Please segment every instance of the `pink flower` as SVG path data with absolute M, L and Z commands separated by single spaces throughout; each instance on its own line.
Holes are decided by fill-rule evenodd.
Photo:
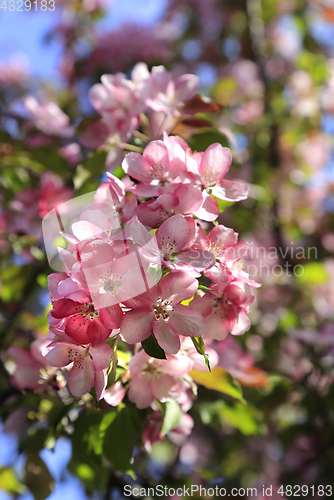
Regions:
M 90 344 L 95 345 L 108 338 L 113 328 L 119 328 L 122 312 L 118 304 L 114 306 L 107 307 L 100 310 L 96 310 L 89 296 L 87 294 L 85 301 L 77 302 L 67 298 L 57 300 L 53 305 L 53 309 L 51 312 L 51 316 L 56 319 L 65 319 L 64 328 L 66 335 L 79 344 Z
M 219 261 L 233 261 L 238 260 L 246 256 L 249 246 L 247 242 L 238 242 L 238 233 L 235 233 L 233 229 L 228 228 L 222 225 L 214 227 L 208 235 L 201 227 L 198 230 L 198 235 L 194 244 L 194 248 L 204 249 L 212 252 Z
M 48 102 L 43 105 L 39 104 L 37 100 L 32 96 L 28 96 L 24 100 L 23 104 L 25 108 L 29 113 L 34 125 L 43 132 L 48 135 L 53 135 L 63 137 L 71 137 L 73 134 L 73 127 L 70 126 L 70 119 L 59 107 L 55 102 Z
M 198 310 L 202 312 L 206 325 L 206 330 L 202 338 L 209 338 L 218 340 L 222 340 L 227 336 L 229 332 L 235 335 L 240 335 L 246 332 L 251 326 L 247 315 L 250 306 L 254 299 L 250 292 L 248 285 L 240 282 L 231 282 L 230 277 L 222 281 L 211 286 L 212 292 L 207 293 L 201 297 L 195 297 L 191 304 Z
M 162 402 L 169 400 L 178 400 L 189 386 L 181 377 L 189 374 L 192 368 L 193 363 L 188 357 L 180 354 L 173 356 L 168 356 L 167 360 L 161 360 L 150 357 L 142 350 L 130 360 L 129 366 L 129 370 L 132 377 L 129 390 L 129 397 L 130 401 L 134 402 L 138 408 L 145 408 L 151 405 L 156 399 Z
M 126 390 L 120 381 L 116 381 L 112 386 L 105 390 L 104 397 L 104 401 L 105 399 L 106 403 L 112 406 L 118 406 L 121 402 L 125 396 Z
M 156 242 L 152 243 L 152 239 L 149 233 L 146 229 L 139 221 L 136 225 L 136 241 L 142 246 L 139 250 L 140 254 L 149 262 L 158 265 L 162 263 L 171 270 L 183 270 L 194 276 L 199 277 L 200 272 L 213 266 L 215 262 L 214 255 L 204 250 L 191 249 L 181 252 L 187 244 L 189 240 L 189 226 L 185 218 L 181 215 L 174 215 L 168 219 L 161 225 L 156 234 Z
M 89 345 L 83 346 L 76 343 L 71 343 L 63 341 L 54 341 L 47 347 L 50 348 L 45 357 L 50 365 L 56 367 L 63 367 L 73 363 L 69 373 L 68 380 L 69 389 L 74 396 L 79 397 L 89 392 L 94 385 L 98 399 L 103 398 L 106 381 L 104 371 L 109 365 L 112 351 L 109 345 L 104 342 L 98 343 L 93 346 Z
M 181 172 L 186 170 L 185 165 L 186 156 L 185 152 L 177 142 L 168 142 L 157 140 L 149 143 L 144 150 L 143 154 L 130 152 L 125 157 L 122 164 L 124 171 L 133 178 L 141 182 L 130 189 L 137 195 L 146 197 L 157 196 L 165 191 L 160 187 L 164 187 L 166 183 L 172 182 L 179 177 Z
M 30 345 L 30 351 L 17 346 L 11 346 L 8 350 L 8 354 L 13 358 L 16 365 L 16 368 L 11 378 L 11 383 L 20 390 L 27 389 L 35 389 L 41 386 L 42 381 L 40 372 L 41 368 L 45 368 L 46 362 L 41 353 L 42 349 L 50 342 L 44 339 L 37 339 Z
M 197 76 L 189 74 L 185 74 L 174 80 L 171 74 L 166 70 L 164 66 L 156 66 L 152 68 L 149 82 L 150 84 L 150 95 L 146 100 L 146 104 L 155 111 L 171 115 L 178 115 L 183 102 L 192 98 L 199 88 L 199 80 Z
M 163 418 L 161 412 L 157 411 L 152 413 L 147 416 L 147 422 L 143 434 L 143 441 L 146 452 L 151 452 L 152 446 L 155 443 L 160 441 L 164 439 L 164 436 L 161 436 L 161 431 L 163 422 Z M 191 434 L 194 422 L 191 416 L 185 413 L 182 416 L 177 426 L 171 431 L 167 435 L 170 440 L 179 446 L 183 444 L 187 436 Z
M 152 228 L 155 228 L 165 220 L 176 214 L 187 215 L 191 215 L 201 207 L 203 202 L 203 196 L 200 190 L 189 183 L 179 185 L 177 184 L 173 185 L 173 191 L 158 196 L 155 201 L 143 202 L 135 209 L 134 213 L 143 224 Z
M 167 353 L 174 354 L 178 352 L 180 348 L 180 342 L 179 335 L 196 337 L 201 336 L 205 329 L 204 322 L 202 316 L 195 308 L 181 304 L 182 301 L 193 296 L 197 289 L 198 285 L 197 280 L 187 273 L 183 271 L 176 271 L 169 274 L 162 279 L 156 287 L 132 300 L 125 301 L 125 305 L 132 309 L 124 314 L 121 324 L 121 333 L 127 343 L 131 344 L 143 341 L 151 335 L 152 330 L 159 344 Z

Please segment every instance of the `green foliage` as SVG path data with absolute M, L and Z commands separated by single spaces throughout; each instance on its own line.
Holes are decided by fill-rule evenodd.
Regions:
M 93 191 L 97 188 L 100 183 L 96 182 L 101 176 L 105 169 L 105 163 L 107 155 L 107 150 L 97 150 L 90 153 L 87 157 L 77 168 L 74 177 L 73 181 L 77 196 L 81 195 L 86 194 Z
M 182 417 L 183 413 L 178 403 L 174 401 L 168 401 L 162 405 L 163 413 L 163 423 L 160 435 L 164 436 L 178 425 Z
M 153 333 L 148 338 L 141 342 L 141 344 L 146 353 L 150 356 L 159 359 L 166 359 L 166 355 L 164 351 L 160 346 L 157 341 Z
M 25 483 L 34 496 L 35 500 L 43 500 L 48 497 L 51 493 L 54 487 L 54 481 L 50 474 L 48 469 L 44 462 L 40 457 L 37 452 L 32 452 L 28 454 L 25 469 L 25 474 L 24 479 Z
M 299 270 L 297 276 L 297 282 L 299 282 L 301 286 L 306 286 L 304 285 L 313 286 L 322 285 L 328 282 L 329 278 L 328 273 L 326 269 L 322 263 L 318 262 L 311 262 L 304 265 L 303 270 L 303 274 L 299 274 Z
M 116 470 L 127 471 L 131 466 L 130 461 L 132 456 L 135 436 L 136 434 L 128 407 L 121 405 L 118 409 L 117 413 L 106 430 L 103 445 L 103 452 L 106 457 L 115 468 Z
M 1 274 L 2 280 L 2 287 L 0 293 L 1 299 L 5 302 L 19 301 L 24 293 L 24 289 L 32 273 L 32 270 L 30 266 L 23 266 L 9 265 L 4 269 L 3 269 Z
M 214 390 L 228 395 L 242 402 L 243 403 L 247 403 L 243 397 L 240 385 L 233 377 L 224 370 L 218 366 L 217 366 L 210 371 L 212 372 L 201 372 L 193 370 L 191 373 L 191 376 L 195 382 L 202 385 L 208 389 Z

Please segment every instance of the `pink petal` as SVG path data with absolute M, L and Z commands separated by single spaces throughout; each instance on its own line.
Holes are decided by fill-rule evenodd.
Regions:
M 89 92 L 89 96 L 92 103 L 94 107 L 97 111 L 100 111 L 106 108 L 108 108 L 110 101 L 110 94 L 104 85 L 100 84 L 96 84 L 91 87 L 91 88 Z
M 104 396 L 103 396 L 106 403 L 112 406 L 117 406 L 120 404 L 124 397 L 126 392 L 125 389 L 121 383 L 121 382 L 117 381 L 114 385 L 105 390 Z
M 142 156 L 141 154 L 133 152 L 129 152 L 125 157 L 122 163 L 122 167 L 125 172 L 130 176 L 144 183 L 149 183 L 156 177 L 152 177 L 150 170 L 150 165 L 147 159 Z
M 143 341 L 151 335 L 152 323 L 154 319 L 154 313 L 147 311 L 140 311 L 132 310 L 124 314 L 121 324 L 121 333 L 127 343 L 132 344 Z
M 194 307 L 181 305 L 179 304 L 174 307 L 174 311 L 169 314 L 169 324 L 177 334 L 185 336 L 191 336 L 198 337 L 202 335 L 205 330 L 205 326 L 204 321 L 202 315 L 193 308 Z
M 153 326 L 153 332 L 157 340 L 159 345 L 163 348 L 166 353 L 172 354 L 176 354 L 180 349 L 180 341 L 179 337 L 168 325 L 160 316 L 159 321 L 154 321 Z
M 61 299 L 55 302 L 53 306 L 53 310 L 51 312 L 52 317 L 59 319 L 70 316 L 77 313 L 81 311 L 85 308 L 84 304 L 79 303 L 74 301 L 70 299 Z
M 194 213 L 195 216 L 201 219 L 206 221 L 210 221 L 210 222 L 216 219 L 220 213 L 219 210 L 217 201 L 209 195 L 204 190 L 203 194 L 203 198 L 204 198 L 202 206 L 196 211 Z
M 165 300 L 170 300 L 174 303 L 180 302 L 193 296 L 197 290 L 198 286 L 198 281 L 194 277 L 183 271 L 177 271 L 169 274 L 163 278 L 159 283 L 159 287 L 161 291 L 161 298 Z
M 250 321 L 247 315 L 244 311 L 241 311 L 238 316 L 238 319 L 231 331 L 232 335 L 241 335 L 243 334 L 250 329 L 251 325 Z
M 143 349 L 142 349 L 130 359 L 129 366 L 129 370 L 130 374 L 134 377 L 138 375 L 145 369 L 150 358 L 149 357 L 145 352 Z
M 62 367 L 66 366 L 75 360 L 84 356 L 87 354 L 87 350 L 79 345 L 71 344 L 60 341 L 56 341 L 51 344 L 52 349 L 45 356 L 47 361 L 51 366 L 58 367 Z
M 220 247 L 228 247 L 237 243 L 238 239 L 238 234 L 234 232 L 234 230 L 226 227 L 222 225 L 219 225 L 212 229 L 209 235 L 209 239 L 214 243 L 215 247 L 219 248 Z
M 176 256 L 176 261 L 192 265 L 196 270 L 201 272 L 210 268 L 215 264 L 215 257 L 212 253 L 206 250 L 189 249 L 191 250 L 182 253 Z
M 175 379 L 169 375 L 161 374 L 151 379 L 150 384 L 153 396 L 160 401 L 163 402 L 170 398 L 171 396 L 172 389 L 175 385 Z
M 241 241 L 225 250 L 223 248 L 222 257 L 223 259 L 232 261 L 235 260 L 239 260 L 243 258 L 247 255 L 249 250 L 249 246 L 248 242 Z
M 79 397 L 89 392 L 92 388 L 94 384 L 95 371 L 93 362 L 90 358 L 86 357 L 83 363 L 80 367 L 73 367 L 70 371 L 68 379 L 68 383 L 70 391 L 75 397 Z
M 192 215 L 195 212 L 200 209 L 203 201 L 203 196 L 201 191 L 197 188 L 189 183 L 190 184 L 184 184 L 178 187 L 173 193 L 178 197 L 179 202 L 175 210 L 179 214 L 185 215 L 190 214 Z
M 223 319 L 217 314 L 212 313 L 208 318 L 206 322 L 206 329 L 204 335 L 203 333 L 203 338 L 208 339 L 208 338 L 218 340 L 222 340 L 226 338 L 228 334 L 228 329 L 226 325 L 225 320 Z
M 219 179 L 223 178 L 228 171 L 230 167 L 232 160 L 232 156 L 231 152 L 229 148 L 223 147 L 218 142 L 209 146 L 204 153 L 200 164 L 199 171 L 202 177 L 203 187 L 208 188 L 206 187 L 212 186 L 217 183 Z
M 176 215 L 171 217 L 164 222 L 159 229 L 157 233 L 157 242 L 162 251 L 163 255 L 169 255 L 172 253 L 180 251 L 186 243 L 188 239 L 189 231 L 188 225 L 185 219 L 182 215 Z
M 154 397 L 151 392 L 150 387 L 150 374 L 145 374 L 137 377 L 133 377 L 131 381 L 129 390 L 128 395 L 131 402 L 135 403 L 138 408 L 141 409 L 148 407 L 154 401 Z
M 97 400 L 98 400 L 102 399 L 105 395 L 105 388 L 107 384 L 108 377 L 105 369 L 100 371 L 95 372 L 95 379 L 94 381 L 95 385 L 95 389 Z
M 181 101 L 185 101 L 191 99 L 198 90 L 199 86 L 199 79 L 197 76 L 190 74 L 184 74 L 176 80 L 176 85 L 175 85 L 177 93 L 178 99 Z
M 161 368 L 165 374 L 168 374 L 174 376 L 181 376 L 189 374 L 193 367 L 193 362 L 188 356 L 182 355 L 168 355 L 167 360 L 163 360 L 159 361 Z
M 95 370 L 98 371 L 105 369 L 109 367 L 110 360 L 112 352 L 111 348 L 107 343 L 103 342 L 103 343 L 95 345 L 95 346 L 90 348 L 89 351 L 93 359 Z
M 166 146 L 163 141 L 157 140 L 149 143 L 144 150 L 143 155 L 148 160 L 150 165 L 151 179 L 156 178 L 162 179 L 165 173 L 167 173 L 169 169 L 169 159 L 168 150 Z
M 115 305 L 104 308 L 98 311 L 101 319 L 105 326 L 109 329 L 119 328 L 121 323 L 123 313 L 118 303 Z
M 212 188 L 212 194 L 218 198 L 222 200 L 229 201 L 240 201 L 248 198 L 249 186 L 243 183 L 237 181 L 233 181 L 224 179 L 218 184 Z

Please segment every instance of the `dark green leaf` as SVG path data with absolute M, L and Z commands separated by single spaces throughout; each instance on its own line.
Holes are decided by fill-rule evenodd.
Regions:
M 105 456 L 117 470 L 125 471 L 129 469 L 134 445 L 135 436 L 135 432 L 128 407 L 123 406 L 111 423 L 107 429 L 104 437 L 103 450 Z
M 148 338 L 141 342 L 141 344 L 146 353 L 150 356 L 159 359 L 166 359 L 166 356 L 164 351 L 159 345 L 153 333 Z
M 28 454 L 25 470 L 25 474 L 24 479 L 25 483 L 34 496 L 35 500 L 43 500 L 48 497 L 51 493 L 54 487 L 54 482 L 47 467 L 44 462 L 40 457 L 37 452 L 32 452 Z
M 203 340 L 201 337 L 195 338 L 197 337 L 191 337 L 193 343 L 195 348 L 196 348 L 197 352 L 203 356 L 205 360 L 205 363 L 211 373 L 211 366 L 210 368 L 209 358 L 208 354 L 205 353 L 205 345 Z
M 178 425 L 183 415 L 183 413 L 178 403 L 174 401 L 167 401 L 164 405 L 165 411 L 164 409 L 164 414 L 163 423 L 161 431 L 161 436 L 164 436 Z

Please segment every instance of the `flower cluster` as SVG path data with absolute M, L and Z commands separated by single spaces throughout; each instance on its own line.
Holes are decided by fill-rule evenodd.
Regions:
M 81 211 L 71 202 L 51 204 L 48 208 L 57 207 L 43 220 L 43 230 L 56 219 L 58 229 L 50 231 L 59 238 L 58 230 L 67 243 L 58 253 L 62 262 L 62 272 L 51 274 L 48 279 L 52 308 L 48 314 L 49 332 L 47 344 L 42 346 L 43 362 L 32 353 L 24 355 L 18 348 L 11 356 L 24 367 L 18 373 L 20 389 L 25 388 L 24 373 L 28 369 L 27 388 L 37 389 L 41 383 L 38 376 L 42 366 L 45 373 L 44 382 L 56 377 L 63 390 L 66 383 L 73 396 L 80 397 L 94 389 L 95 396 L 116 407 L 126 395 L 140 409 L 151 407 L 154 413 L 150 415 L 144 437 L 146 448 L 160 438 L 163 421 L 160 404 L 172 401 L 183 415 L 192 407 L 195 386 L 192 373 L 209 371 L 219 364 L 220 343 L 230 334 L 239 336 L 251 328 L 248 313 L 254 297 L 250 290 L 257 285 L 243 269 L 242 260 L 247 254 L 249 244 L 238 240 L 238 234 L 218 222 L 220 201 L 233 202 L 247 199 L 248 185 L 226 178 L 232 162 L 231 150 L 218 143 L 211 144 L 205 151 L 194 153 L 182 137 L 170 134 L 172 126 L 184 112 L 185 102 L 194 97 L 199 83 L 194 75 L 183 75 L 175 79 L 161 66 L 152 68 L 150 73 L 145 63 L 136 64 L 130 81 L 123 74 L 105 75 L 90 89 L 90 99 L 99 116 L 92 119 L 87 127 L 81 130 L 81 142 L 91 147 L 102 147 L 108 150 L 107 168 L 122 161 L 121 173 L 117 176 L 107 171 L 107 177 Z M 25 103 L 35 127 L 47 135 L 63 136 L 73 132 L 67 116 L 53 103 L 41 106 L 32 98 L 26 98 Z M 192 420 L 185 414 L 173 431 L 177 440 L 191 432 Z M 132 151 L 123 156 L 127 143 L 139 128 L 147 133 L 138 132 L 143 146 L 140 152 Z M 48 218 L 55 211 L 57 219 Z M 43 215 L 49 210 L 42 205 Z
M 60 233 L 67 241 L 67 248 L 59 248 L 59 254 L 63 263 L 63 272 L 49 275 L 49 288 L 52 308 L 49 314 L 50 342 L 43 352 L 49 365 L 64 370 L 70 392 L 78 398 L 95 388 L 96 397 L 117 406 L 125 395 L 140 408 L 152 407 L 155 412 L 150 420 L 150 428 L 162 425 L 157 402 L 175 401 L 184 413 L 192 406 L 194 385 L 191 375 L 192 370 L 207 371 L 215 367 L 219 360 L 216 347 L 228 334 L 239 335 L 251 328 L 247 313 L 254 298 L 250 290 L 257 285 L 243 270 L 241 259 L 247 254 L 248 243 L 238 241 L 238 234 L 215 221 L 219 215 L 218 200 L 237 201 L 247 198 L 248 186 L 239 182 L 226 179 L 232 160 L 231 150 L 215 142 L 203 152 L 193 152 L 181 137 L 168 135 L 164 131 L 163 138 L 149 142 L 142 153 L 130 152 L 123 158 L 123 180 L 108 172 L 107 179 L 97 190 L 92 202 L 70 226 L 71 231 Z M 122 75 L 102 76 L 102 83 L 94 86 L 89 93 L 111 135 L 118 133 L 125 138 L 136 127 L 144 105 L 165 116 L 177 115 L 180 102 L 193 94 L 196 88 L 196 78 L 186 74 L 174 82 L 162 67 L 154 68 L 150 75 L 144 65 L 135 67 L 131 82 Z M 129 346 L 131 356 L 122 367 L 123 373 L 116 375 L 118 344 Z M 214 223 L 211 231 L 202 228 Z

